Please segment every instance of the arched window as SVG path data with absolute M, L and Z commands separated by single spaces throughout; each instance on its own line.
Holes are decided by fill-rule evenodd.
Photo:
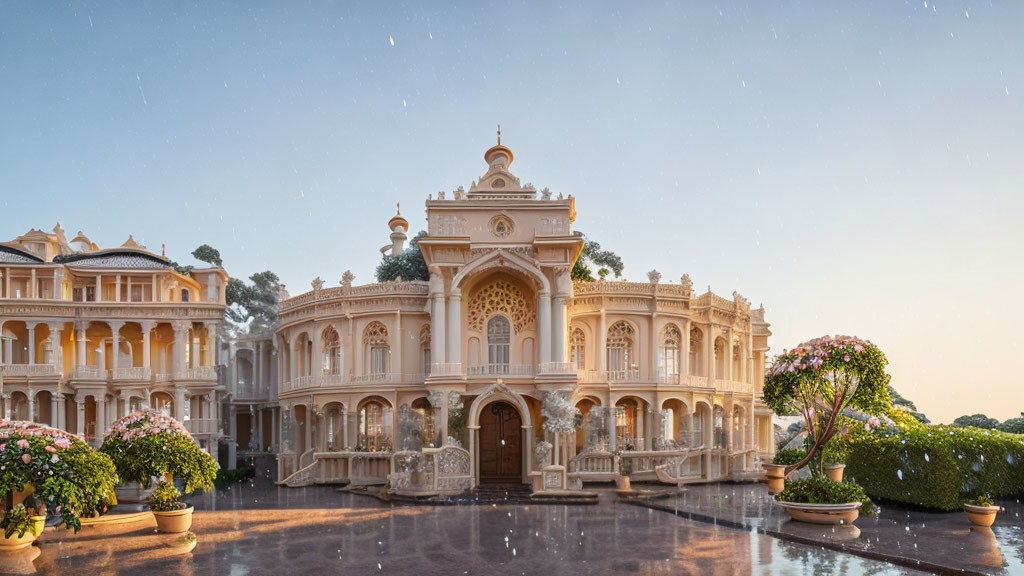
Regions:
M 668 376 L 674 376 L 680 374 L 680 349 L 682 338 L 679 328 L 674 324 L 667 324 L 663 330 L 661 340 L 661 346 L 659 350 L 659 366 L 661 374 Z
M 509 320 L 503 316 L 498 315 L 493 317 L 488 321 L 487 328 L 488 356 L 488 363 L 493 366 L 504 366 L 506 371 L 509 363 L 510 353 L 510 337 L 511 333 Z
M 364 329 L 363 340 L 367 358 L 366 367 L 367 374 L 374 375 L 382 375 L 390 373 L 390 351 L 387 328 L 383 323 L 374 321 Z
M 359 412 L 359 448 L 372 452 L 390 449 L 390 423 L 386 421 L 386 410 L 384 404 L 377 400 L 371 400 L 363 404 Z
M 702 333 L 697 327 L 692 327 L 690 333 L 689 359 L 690 361 L 690 374 L 696 376 L 701 375 L 701 368 L 698 362 L 699 358 L 699 354 L 702 349 Z
M 323 332 L 321 337 L 322 345 L 322 373 L 327 374 L 336 375 L 340 373 L 341 367 L 341 342 L 339 333 L 332 326 L 328 326 Z
M 633 327 L 624 321 L 619 321 L 611 326 L 608 331 L 606 344 L 607 360 L 607 368 L 609 372 L 616 372 L 623 373 L 632 369 L 634 333 Z
M 575 366 L 577 370 L 582 370 L 586 368 L 585 363 L 585 334 L 582 329 L 577 327 L 572 332 L 570 338 L 570 360 Z
M 424 324 L 421 328 L 419 337 L 423 371 L 424 375 L 429 375 L 432 363 L 431 352 L 431 333 L 429 324 Z

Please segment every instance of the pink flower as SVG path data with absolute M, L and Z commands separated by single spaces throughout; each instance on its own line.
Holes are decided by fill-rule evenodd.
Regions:
M 851 356 L 849 354 L 845 354 L 843 358 L 844 362 L 848 362 L 851 360 Z
M 46 452 L 51 453 L 51 454 L 56 452 L 58 450 L 53 446 L 48 445 L 44 448 Z
M 23 453 L 21 456 L 21 460 L 26 464 L 32 463 L 31 462 L 31 455 L 27 453 Z
M 23 449 L 28 449 L 30 445 L 28 441 L 26 439 L 22 438 L 17 441 L 16 446 Z

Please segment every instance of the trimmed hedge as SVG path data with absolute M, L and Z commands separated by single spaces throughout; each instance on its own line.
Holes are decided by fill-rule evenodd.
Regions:
M 957 510 L 969 495 L 989 493 L 994 496 L 1011 496 L 1024 494 L 1024 436 L 983 429 L 942 426 L 915 425 L 887 431 L 850 434 L 846 472 L 873 498 L 944 510 Z

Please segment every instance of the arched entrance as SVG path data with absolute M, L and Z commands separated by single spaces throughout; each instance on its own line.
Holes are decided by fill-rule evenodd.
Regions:
M 517 409 L 512 405 L 503 401 L 496 401 L 484 407 L 479 416 L 479 479 L 481 483 L 522 483 L 522 419 Z

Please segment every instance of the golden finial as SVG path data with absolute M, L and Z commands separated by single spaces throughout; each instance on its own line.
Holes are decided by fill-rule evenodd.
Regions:
M 400 215 L 400 203 L 398 202 L 396 202 L 396 215 Z
M 500 122 L 497 126 L 497 144 L 500 145 L 501 143 L 501 137 Z

